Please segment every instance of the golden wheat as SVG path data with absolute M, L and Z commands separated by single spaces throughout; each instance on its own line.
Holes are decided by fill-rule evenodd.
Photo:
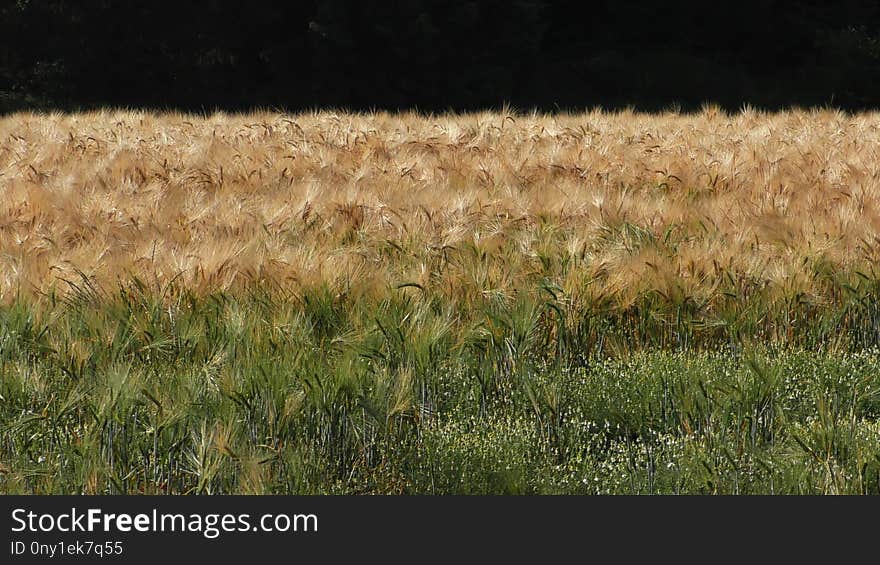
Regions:
M 17 295 L 40 295 L 84 276 L 105 287 L 134 276 L 161 284 L 174 280 L 199 293 L 269 282 L 294 289 L 324 283 L 362 293 L 378 293 L 406 282 L 461 296 L 514 293 L 524 277 L 549 276 L 562 288 L 609 297 L 624 305 L 646 291 L 710 302 L 723 280 L 741 277 L 796 294 L 812 292 L 817 270 L 871 273 L 877 261 L 880 226 L 880 114 L 850 114 L 829 110 L 764 113 L 750 109 L 730 115 L 709 106 L 699 114 L 608 112 L 562 115 L 499 113 L 452 115 L 311 113 L 196 116 L 119 111 L 73 114 L 18 114 L 0 118 L 0 295 L 5 302 Z

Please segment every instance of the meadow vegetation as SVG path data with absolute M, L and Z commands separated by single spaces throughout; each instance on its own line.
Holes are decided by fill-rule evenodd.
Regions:
M 453 115 L 315 113 L 200 116 L 119 111 L 73 114 L 13 114 L 0 123 L 0 493 L 880 493 L 880 179 L 880 115 L 821 110 L 727 113 L 707 106 L 698 114 L 613 112 L 547 115 L 509 112 Z

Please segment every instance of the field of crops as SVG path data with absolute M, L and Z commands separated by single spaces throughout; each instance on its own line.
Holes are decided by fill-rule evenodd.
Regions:
M 828 110 L 727 114 L 709 106 L 699 113 L 542 115 L 507 113 L 452 115 L 313 113 L 204 116 L 115 111 L 84 114 L 17 114 L 0 118 L 0 493 L 880 493 L 880 114 L 849 114 Z

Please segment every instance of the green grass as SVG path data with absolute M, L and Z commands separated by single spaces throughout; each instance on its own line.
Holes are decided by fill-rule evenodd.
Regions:
M 0 493 L 880 493 L 880 353 L 877 344 L 875 284 L 850 291 L 836 303 L 814 308 L 731 301 L 722 318 L 705 319 L 696 306 L 647 296 L 625 312 L 595 304 L 575 306 L 548 280 L 514 297 L 485 294 L 459 304 L 410 285 L 379 298 L 353 297 L 338 289 L 318 288 L 290 296 L 276 289 L 197 297 L 176 288 L 149 288 L 137 281 L 110 293 L 84 283 L 65 299 L 20 300 L 0 309 Z

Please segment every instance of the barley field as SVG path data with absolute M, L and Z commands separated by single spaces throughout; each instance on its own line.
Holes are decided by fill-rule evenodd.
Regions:
M 766 113 L 748 107 L 731 115 L 708 105 L 699 113 L 640 114 L 632 111 L 545 115 L 513 112 L 438 115 L 334 112 L 189 115 L 118 110 L 75 114 L 13 114 L 0 118 L 0 493 L 635 493 L 880 494 L 880 115 L 821 109 Z

